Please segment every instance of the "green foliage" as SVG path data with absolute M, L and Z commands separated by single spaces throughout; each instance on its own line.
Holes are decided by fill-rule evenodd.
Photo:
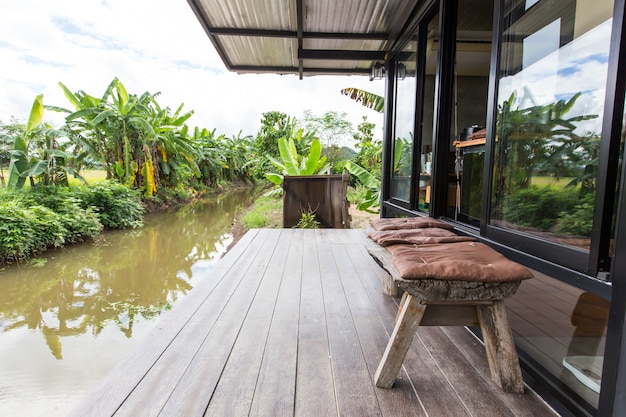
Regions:
M 196 161 L 199 172 L 199 181 L 206 186 L 216 186 L 225 181 L 252 181 L 254 175 L 253 170 L 257 163 L 256 158 L 251 158 L 252 150 L 252 139 L 248 136 L 242 137 L 240 135 L 229 138 L 222 135 L 216 136 L 215 131 L 195 128 L 193 136 L 193 140 L 198 154 Z
M 582 115 L 565 118 L 583 93 L 577 93 L 567 100 L 562 99 L 546 105 L 533 105 L 525 108 L 525 102 L 533 102 L 532 93 L 525 87 L 523 96 L 519 99 L 516 91 L 498 106 L 498 114 L 496 130 L 497 137 L 495 163 L 497 167 L 496 190 L 502 193 L 515 193 L 517 189 L 523 189 L 531 186 L 531 178 L 535 174 L 578 177 L 576 181 L 583 183 L 582 193 L 595 189 L 595 170 L 599 145 L 599 138 L 583 138 L 576 133 L 577 122 L 594 119 L 599 115 Z M 498 193 L 497 200 L 502 197 Z
M 15 190 L 7 190 L 0 193 L 0 264 L 24 260 L 48 248 L 61 246 L 70 243 L 77 243 L 96 236 L 101 232 L 102 228 L 98 215 L 93 208 L 84 208 L 80 206 L 80 200 L 75 197 L 71 191 L 63 187 L 39 187 L 35 189 Z
M 337 147 L 341 139 L 346 139 L 352 136 L 352 124 L 346 120 L 347 113 L 339 113 L 335 111 L 327 111 L 321 116 L 314 116 L 310 110 L 306 110 L 299 124 L 305 131 L 314 133 L 324 145 L 324 154 L 331 163 L 337 159 L 337 156 L 333 154 L 332 150 Z
M 361 103 L 365 107 L 372 109 L 379 113 L 383 113 L 384 109 L 384 97 L 371 93 L 367 91 L 356 88 L 346 88 L 341 90 L 341 94 L 345 95 L 356 101 Z
M 330 167 L 326 162 L 326 157 L 321 155 L 321 145 L 318 139 L 314 139 L 311 143 L 308 155 L 299 155 L 295 143 L 294 138 L 281 138 L 278 142 L 281 160 L 268 156 L 268 159 L 272 162 L 274 166 L 280 170 L 280 173 L 266 173 L 266 178 L 276 185 L 282 184 L 284 175 L 297 176 L 304 176 L 317 174 L 325 171 Z M 297 139 L 304 134 L 301 129 L 296 136 Z
M 252 147 L 257 163 L 253 170 L 253 174 L 255 178 L 263 178 L 266 173 L 272 170 L 272 164 L 267 157 L 280 158 L 278 144 L 279 138 L 293 138 L 297 131 L 296 124 L 296 119 L 284 113 L 276 111 L 263 113 L 261 121 L 261 126 L 253 142 Z M 297 142 L 296 146 L 300 153 L 308 146 L 308 142 Z M 306 136 L 306 140 L 310 141 L 311 137 Z
M 0 120 L 0 186 L 6 186 L 6 182 L 4 172 L 5 165 L 7 168 L 11 158 L 10 152 L 13 146 L 13 139 L 5 128 L 5 127 Z
M 303 211 L 300 219 L 294 228 L 307 229 L 316 229 L 320 227 L 320 222 L 316 218 L 315 214 L 311 211 Z
M 92 238 L 101 233 L 103 227 L 99 216 L 93 207 L 83 206 L 82 202 L 76 195 L 74 190 L 66 187 L 50 186 L 41 186 L 15 194 L 23 205 L 28 206 L 35 206 L 40 205 L 50 210 L 56 214 L 57 218 L 64 230 L 63 243 L 67 244 L 72 243 L 78 243 L 83 241 L 87 238 Z
M 242 216 L 241 221 L 247 229 L 269 227 L 280 227 L 280 219 L 282 219 L 282 199 L 275 196 L 266 196 L 261 197 L 255 202 L 254 207 Z
M 50 109 L 67 113 L 66 121 L 70 138 L 82 149 L 89 153 L 90 157 L 103 164 L 109 178 L 114 178 L 125 184 L 142 191 L 145 197 L 151 197 L 162 187 L 176 187 L 179 183 L 187 181 L 190 176 L 199 174 L 195 160 L 197 153 L 184 123 L 192 116 L 193 112 L 182 113 L 183 103 L 172 113 L 169 108 L 161 108 L 156 99 L 159 94 L 144 93 L 140 96 L 129 94 L 123 84 L 115 77 L 100 99 L 91 96 L 82 91 L 73 93 L 63 84 L 59 83 L 70 103 L 75 107 L 75 111 L 54 107 Z
M 14 145 L 11 154 L 7 186 L 10 188 L 22 188 L 31 168 L 31 163 L 28 158 L 29 142 L 33 135 L 36 128 L 41 124 L 43 116 L 43 95 L 39 94 L 35 99 L 32 106 L 27 125 L 21 135 L 14 136 Z
M 530 227 L 542 231 L 556 231 L 556 226 L 560 217 L 565 213 L 569 213 L 576 205 L 579 201 L 576 190 L 571 189 L 559 190 L 548 187 L 531 186 L 530 188 L 518 190 L 515 194 L 507 196 L 504 202 L 502 215 L 502 219 L 520 226 Z
M 382 141 L 374 139 L 374 135 L 373 132 L 376 125 L 367 121 L 367 117 L 363 115 L 363 120 L 358 126 L 357 131 L 354 135 L 355 142 L 355 146 L 358 150 L 358 154 L 353 159 L 354 163 L 364 168 L 377 178 L 381 178 L 382 174 Z
M 366 189 L 365 193 L 361 195 L 357 201 L 357 209 L 371 213 L 377 213 L 378 211 L 373 210 L 372 207 L 376 207 L 380 205 L 381 180 L 373 175 L 362 167 L 352 162 L 347 162 L 345 167 L 350 174 L 354 175 L 365 188 Z
M 594 196 L 589 194 L 588 194 L 574 206 L 570 212 L 565 212 L 561 213 L 558 220 L 557 229 L 558 232 L 583 237 L 591 237 L 594 209 Z
M 346 199 L 350 202 L 358 202 L 363 201 L 366 197 L 368 189 L 362 184 L 357 182 L 354 186 L 350 186 L 347 188 Z
M 141 203 L 141 197 L 140 192 L 116 181 L 106 181 L 90 186 L 86 186 L 76 187 L 75 194 L 81 201 L 82 207 L 93 207 L 98 214 L 101 222 L 105 227 L 121 229 L 130 227 L 135 228 L 142 226 L 145 210 Z
M 0 204 L 0 264 L 23 260 L 52 246 L 60 246 L 63 242 L 63 227 L 55 216 L 54 212 L 42 206 L 34 206 L 28 207 L 21 204 L 17 201 L 7 201 Z
M 57 130 L 42 122 L 44 108 L 41 95 L 36 98 L 27 124 L 0 125 L 0 181 L 11 188 L 22 188 L 29 177 L 31 185 L 68 185 L 70 176 L 82 179 L 78 172 L 85 166 L 96 166 L 105 170 L 107 179 L 114 179 L 140 191 L 146 199 L 167 197 L 175 190 L 196 186 L 200 189 L 217 186 L 228 181 L 253 181 L 253 168 L 258 166 L 259 159 L 251 157 L 252 137 L 226 137 L 204 129 L 190 130 L 185 123 L 194 112 L 183 112 L 183 103 L 174 111 L 160 106 L 157 100 L 159 93 L 153 94 L 148 92 L 138 95 L 129 93 L 119 79 L 114 78 L 100 97 L 93 96 L 81 90 L 72 93 L 64 84 L 58 83 L 73 109 L 68 109 L 56 106 L 44 106 L 50 110 L 66 113 L 65 125 Z M 6 180 L 4 174 L 5 161 L 10 157 L 11 162 Z M 295 121 L 288 121 L 286 130 L 295 128 Z
M 67 151 L 72 144 L 64 137 L 65 133 L 63 129 L 56 129 L 47 124 L 42 122 L 44 111 L 43 96 L 39 94 L 34 101 L 27 125 L 16 124 L 8 129 L 3 130 L 12 132 L 6 136 L 12 138 L 12 145 L 7 186 L 9 188 L 18 189 L 23 187 L 27 178 L 29 178 L 31 186 L 40 185 L 68 185 L 68 179 L 70 175 L 76 178 L 83 179 L 72 166 L 83 156 L 77 156 Z

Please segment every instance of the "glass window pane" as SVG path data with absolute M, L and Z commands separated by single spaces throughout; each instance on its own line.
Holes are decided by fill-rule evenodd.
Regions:
M 493 15 L 493 0 L 460 0 L 456 34 L 455 82 L 454 87 L 455 96 L 452 126 L 451 151 L 455 154 L 454 163 L 449 166 L 449 177 L 453 179 L 450 183 L 448 190 L 447 216 L 474 225 L 479 225 L 482 203 L 483 171 L 486 137 L 486 124 Z
M 613 4 L 613 0 L 558 0 L 532 2 L 520 7 L 517 1 L 506 2 L 499 82 L 491 221 L 491 225 L 516 230 L 545 239 L 589 250 L 594 205 L 595 186 L 607 71 Z
M 516 345 L 529 355 L 556 379 L 595 409 L 598 403 L 609 310 L 609 301 L 566 284 L 548 276 L 534 271 L 535 278 L 524 282 L 515 295 L 506 301 L 508 316 L 513 332 Z
M 425 77 L 423 91 L 419 93 L 423 95 L 424 105 L 421 117 L 421 121 L 420 166 L 420 177 L 418 201 L 418 210 L 426 212 L 429 211 L 431 190 L 431 180 L 433 156 L 432 150 L 434 118 L 435 86 L 435 82 L 440 31 L 439 28 L 439 14 L 436 14 L 428 23 L 426 47 Z
M 400 57 L 396 63 L 396 104 L 393 157 L 393 167 L 391 183 L 391 197 L 408 202 L 410 198 L 412 165 L 412 158 L 414 135 L 414 118 L 416 98 L 416 40 L 411 40 L 400 54 Z

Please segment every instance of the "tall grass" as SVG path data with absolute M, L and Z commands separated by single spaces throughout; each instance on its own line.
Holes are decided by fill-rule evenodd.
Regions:
M 249 229 L 256 228 L 280 228 L 282 224 L 282 198 L 279 196 L 263 196 L 257 200 L 252 208 L 241 217 L 241 221 L 245 228 Z

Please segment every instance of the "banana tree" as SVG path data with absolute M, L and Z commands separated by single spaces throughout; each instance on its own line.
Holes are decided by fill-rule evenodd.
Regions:
M 129 93 L 119 79 L 114 78 L 100 99 L 80 91 L 73 93 L 63 84 L 59 83 L 66 97 L 74 107 L 74 111 L 57 107 L 51 109 L 67 113 L 66 122 L 72 133 L 72 139 L 90 153 L 91 157 L 102 162 L 107 172 L 107 177 L 116 179 L 130 186 L 143 190 L 144 196 L 151 197 L 161 186 L 162 179 L 169 186 L 174 186 L 191 175 L 197 175 L 199 171 L 194 161 L 197 154 L 184 124 L 194 112 L 182 113 L 182 103 L 173 115 L 168 108 L 161 108 L 155 98 L 159 95 L 146 92 L 139 96 Z
M 13 149 L 11 152 L 11 160 L 9 165 L 7 187 L 10 188 L 23 188 L 27 174 L 30 168 L 28 156 L 28 150 L 30 139 L 42 121 L 44 112 L 43 101 L 43 95 L 39 94 L 34 100 L 25 130 L 22 134 L 16 135 L 14 139 Z
M 341 90 L 341 94 L 345 95 L 354 100 L 361 103 L 363 106 L 374 110 L 379 113 L 383 113 L 384 109 L 384 97 L 375 94 L 361 89 L 351 87 L 349 88 L 345 88 Z
M 75 156 L 66 151 L 67 143 L 63 144 L 61 140 L 64 135 L 63 131 L 52 127 L 42 122 L 44 113 L 43 96 L 39 94 L 34 101 L 28 121 L 22 133 L 16 134 L 11 152 L 11 159 L 7 187 L 12 188 L 23 188 L 26 178 L 30 179 L 31 186 L 35 186 L 36 182 L 45 185 L 51 185 L 55 184 L 68 185 L 68 176 L 72 175 L 84 181 L 77 171 L 68 164 Z
M 365 195 L 361 201 L 357 202 L 357 209 L 371 213 L 379 213 L 370 208 L 379 206 L 381 193 L 381 180 L 359 165 L 351 161 L 346 163 L 345 167 L 351 175 L 353 175 L 366 187 L 366 191 Z M 396 140 L 394 147 L 394 162 L 393 160 L 394 171 L 397 169 L 401 161 L 404 147 L 404 141 L 400 140 Z
M 6 182 L 4 174 L 4 161 L 10 161 L 10 152 L 13 147 L 13 143 L 14 141 L 12 137 L 8 134 L 2 133 L 0 136 L 0 183 L 3 187 L 6 186 Z
M 290 138 L 282 138 L 278 141 L 280 156 L 282 161 L 270 156 L 266 156 L 281 173 L 265 173 L 266 178 L 276 185 L 281 185 L 284 179 L 284 175 L 299 176 L 303 176 L 312 175 L 327 171 L 330 166 L 326 161 L 326 157 L 321 155 L 322 148 L 319 139 L 312 140 L 308 156 L 299 155 L 293 137 Z M 300 129 L 296 136 L 301 137 L 304 131 Z
M 366 192 L 362 200 L 357 203 L 357 209 L 371 213 L 376 213 L 378 212 L 370 208 L 379 206 L 380 202 L 381 184 L 381 180 L 372 175 L 372 174 L 360 166 L 351 161 L 346 163 L 345 167 L 351 175 L 354 175 L 366 188 Z

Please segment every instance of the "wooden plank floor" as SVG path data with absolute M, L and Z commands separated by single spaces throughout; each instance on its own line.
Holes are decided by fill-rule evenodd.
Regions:
M 75 417 L 98 416 L 375 416 L 542 416 L 557 415 L 528 388 L 525 395 L 506 394 L 492 384 L 483 346 L 466 328 L 420 328 L 405 359 L 404 366 L 392 389 L 379 389 L 374 386 L 373 377 L 393 327 L 398 300 L 382 295 L 380 281 L 381 270 L 364 249 L 367 239 L 363 230 L 340 230 L 263 229 L 249 231 L 176 308 L 164 315 L 142 345 L 117 366 L 70 415 Z

